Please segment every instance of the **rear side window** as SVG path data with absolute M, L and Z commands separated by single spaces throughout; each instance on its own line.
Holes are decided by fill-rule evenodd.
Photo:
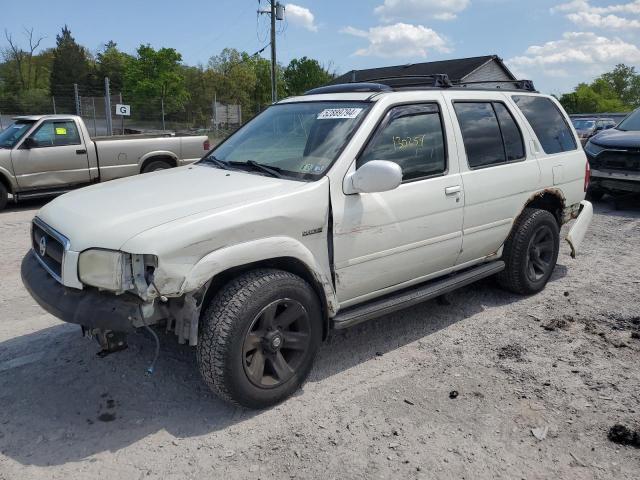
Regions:
M 516 96 L 512 97 L 514 101 L 527 119 L 534 131 L 545 153 L 552 154 L 568 151 L 575 150 L 577 147 L 573 134 L 563 115 L 554 103 L 548 98 L 532 96 Z
M 416 105 L 405 105 L 392 108 L 357 161 L 357 168 L 370 160 L 387 160 L 398 164 L 402 169 L 404 181 L 418 179 L 443 174 L 446 170 L 446 153 L 443 129 L 439 106 L 435 104 L 418 104 Z
M 511 114 L 501 102 L 454 102 L 454 106 L 462 134 L 469 166 L 473 169 L 502 164 L 523 159 L 525 155 L 521 133 Z

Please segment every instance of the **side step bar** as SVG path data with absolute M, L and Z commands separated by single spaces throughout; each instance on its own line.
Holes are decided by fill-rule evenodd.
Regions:
M 333 329 L 339 329 L 347 328 L 368 320 L 386 315 L 396 311 L 401 310 L 434 298 L 472 283 L 483 278 L 496 274 L 505 268 L 505 263 L 500 260 L 484 264 L 438 279 L 384 297 L 380 299 L 375 299 L 364 304 L 351 307 L 339 312 L 333 319 Z

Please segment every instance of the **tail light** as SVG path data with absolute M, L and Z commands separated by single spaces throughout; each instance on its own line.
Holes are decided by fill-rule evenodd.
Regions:
M 584 192 L 586 192 L 588 188 L 590 181 L 591 171 L 590 166 L 588 160 L 585 165 L 585 169 L 584 186 Z
M 203 148 L 205 151 L 209 151 L 210 149 L 210 143 L 209 139 L 208 139 L 203 142 Z

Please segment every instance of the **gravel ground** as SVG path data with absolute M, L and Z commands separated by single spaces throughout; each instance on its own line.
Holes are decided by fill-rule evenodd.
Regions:
M 256 412 L 228 407 L 213 396 L 197 375 L 194 350 L 177 344 L 173 336 L 161 336 L 162 347 L 156 373 L 149 377 L 144 372 L 154 352 L 152 340 L 144 335 L 131 336 L 129 350 L 98 359 L 97 345 L 81 337 L 78 327 L 60 322 L 40 309 L 21 286 L 19 264 L 28 247 L 29 223 L 39 205 L 32 204 L 0 213 L 0 453 L 0 479 L 199 478 L 336 478 L 415 478 L 638 479 L 640 450 L 608 441 L 606 432 L 616 423 L 640 427 L 640 317 L 640 205 L 636 202 L 617 212 L 606 202 L 598 204 L 594 221 L 578 260 L 571 260 L 564 244 L 556 271 L 544 293 L 524 298 L 500 291 L 491 280 L 465 288 L 447 297 L 331 336 L 322 349 L 308 383 L 297 395 L 271 410 Z

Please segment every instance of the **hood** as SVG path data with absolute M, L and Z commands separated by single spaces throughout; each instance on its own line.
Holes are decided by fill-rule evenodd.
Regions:
M 73 191 L 55 199 L 40 210 L 38 217 L 68 238 L 74 251 L 81 251 L 92 246 L 117 250 L 129 239 L 147 230 L 178 219 L 203 212 L 217 210 L 250 203 L 273 195 L 285 193 L 304 187 L 305 183 L 237 171 L 222 170 L 208 165 L 191 165 L 107 182 Z
M 627 131 L 619 130 L 616 128 L 612 128 L 601 132 L 591 138 L 591 142 L 604 147 L 628 149 L 633 148 L 633 149 L 640 148 L 640 131 Z

